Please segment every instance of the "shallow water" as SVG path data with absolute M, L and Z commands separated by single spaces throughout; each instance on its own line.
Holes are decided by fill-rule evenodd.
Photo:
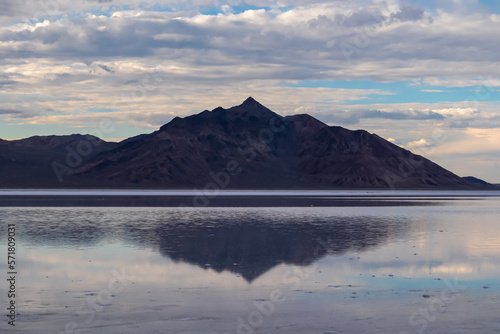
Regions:
M 286 194 L 240 194 L 238 199 L 210 198 L 218 207 L 158 207 L 145 207 L 142 201 L 139 206 L 120 207 L 121 200 L 114 198 L 112 207 L 83 205 L 56 207 L 53 198 L 43 206 L 36 206 L 29 194 L 17 195 L 24 206 L 11 207 L 6 204 L 0 208 L 1 236 L 5 240 L 7 223 L 16 225 L 17 313 L 15 329 L 8 325 L 6 316 L 0 326 L 1 332 L 52 333 L 274 333 L 491 333 L 500 330 L 499 306 L 500 298 L 500 198 L 493 193 L 392 193 L 377 194 L 301 194 L 292 198 Z M 7 306 L 7 285 L 4 281 L 0 292 L 2 303 Z M 7 263 L 3 260 L 0 264 L 1 272 L 8 273 Z M 253 205 L 238 205 L 250 197 L 254 200 Z M 185 194 L 177 195 L 175 203 L 186 200 Z M 7 258 L 5 245 L 0 251 L 2 260 Z M 92 201 L 95 195 L 85 195 Z

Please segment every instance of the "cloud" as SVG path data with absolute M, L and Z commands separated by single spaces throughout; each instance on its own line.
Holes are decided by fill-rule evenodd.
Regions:
M 410 142 L 405 146 L 410 149 L 426 147 L 430 147 L 432 145 L 425 139 L 421 139 L 417 141 Z
M 221 6 L 221 11 L 222 9 L 223 13 L 227 14 L 228 13 L 232 13 L 234 12 L 231 6 L 227 4 Z
M 0 80 L 0 87 L 4 86 L 13 85 L 17 83 L 17 81 L 11 80 Z
M 361 118 L 379 118 L 395 120 L 440 120 L 444 119 L 444 116 L 438 113 L 431 111 L 418 111 L 412 110 L 406 111 L 388 112 L 377 110 L 370 110 L 361 113 Z
M 0 108 L 0 114 L 19 114 L 23 112 L 18 110 L 12 109 L 8 109 Z
M 463 119 L 473 119 L 478 117 L 480 113 L 480 111 L 476 108 L 463 108 L 457 107 L 455 108 L 449 108 L 437 109 L 432 112 L 436 112 L 435 113 L 450 117 L 457 117 Z
M 373 8 L 363 8 L 358 11 L 346 14 L 339 14 L 335 15 L 334 22 L 340 26 L 349 27 L 359 27 L 375 25 L 379 24 L 385 20 L 386 18 L 382 13 L 380 9 L 371 7 Z M 328 17 L 324 16 L 317 17 L 325 22 L 328 22 Z M 334 23 L 331 20 L 330 23 Z
M 98 65 L 99 67 L 109 73 L 114 73 L 116 72 L 108 67 L 109 66 L 103 65 Z
M 409 116 L 401 117 L 401 122 L 398 122 L 398 127 L 404 127 L 413 120 L 417 121 L 412 127 L 416 124 L 420 126 L 445 127 L 453 127 L 458 125 L 467 123 L 469 127 L 478 128 L 500 128 L 500 110 L 498 107 L 498 102 L 492 101 L 486 101 L 482 102 L 476 101 L 462 101 L 457 102 L 443 102 L 431 103 L 417 102 L 395 103 L 374 103 L 367 106 L 366 104 L 351 104 L 340 111 L 336 110 L 335 113 L 342 115 L 352 114 L 357 115 L 366 110 L 367 107 L 386 112 L 398 114 L 402 112 L 409 112 Z M 357 117 L 355 119 L 365 126 L 369 126 L 373 123 L 366 120 L 377 120 L 377 118 L 361 118 Z M 317 114 L 328 114 L 329 110 L 323 109 Z M 475 107 L 468 107 L 473 105 Z
M 500 151 L 500 131 L 497 129 L 475 129 L 469 128 L 464 130 L 464 135 L 455 140 L 444 143 L 436 148 L 436 154 L 444 155 L 451 154 L 483 153 Z
M 448 140 L 434 148 L 432 157 L 434 161 L 462 176 L 472 175 L 493 183 L 500 183 L 499 171 L 500 165 L 500 132 L 496 129 L 465 129 L 453 130 L 460 131 L 461 135 L 454 138 L 449 138 Z
M 496 87 L 500 86 L 500 75 L 494 71 L 489 69 L 486 71 L 490 72 L 486 75 L 482 75 L 478 78 L 472 78 L 457 77 L 452 80 L 449 78 L 440 78 L 433 76 L 424 77 L 422 80 L 422 83 L 434 86 L 457 87 L 475 87 L 478 95 L 491 94 L 495 94 L 496 90 L 491 87 Z M 477 98 L 476 91 L 471 91 L 469 98 Z M 477 73 L 483 73 L 485 69 L 479 68 Z M 465 66 L 470 66 L 473 64 L 468 64 L 466 61 L 462 64 Z
M 483 68 L 489 68 L 491 63 L 496 61 L 495 55 L 500 49 L 499 36 L 491 32 L 497 24 L 489 18 L 452 16 L 445 14 L 436 15 L 433 22 L 415 22 L 430 14 L 417 7 L 403 4 L 399 6 L 384 6 L 374 3 L 361 8 L 343 3 L 332 2 L 282 10 L 249 10 L 239 14 L 195 15 L 180 12 L 178 16 L 170 12 L 155 12 L 140 10 L 117 11 L 106 16 L 89 14 L 83 17 L 62 16 L 39 22 L 31 22 L 2 27 L 0 34 L 0 52 L 4 58 L 17 57 L 43 57 L 60 58 L 75 57 L 79 59 L 111 57 L 150 57 L 161 54 L 166 59 L 183 59 L 185 66 L 223 64 L 244 64 L 281 65 L 284 71 L 277 78 L 285 78 L 284 73 L 299 78 L 307 77 L 313 79 L 321 79 L 334 76 L 342 78 L 363 77 L 382 78 L 386 80 L 419 78 L 423 76 L 438 77 L 456 76 L 457 72 L 466 72 L 477 77 L 477 70 L 470 68 L 483 61 Z M 348 67 L 342 45 L 351 45 L 354 49 Z M 471 24 L 475 29 L 464 30 L 459 27 Z
M 394 13 L 391 13 L 390 18 L 391 20 L 395 20 L 403 22 L 408 21 L 416 21 L 421 20 L 424 16 L 424 10 L 421 8 L 415 5 L 407 4 L 404 3 L 400 5 L 400 10 Z
M 435 93 L 441 93 L 445 92 L 444 90 L 432 89 L 425 89 L 421 90 L 422 92 Z
M 431 111 L 422 111 L 412 110 L 402 111 L 398 110 L 394 111 L 368 110 L 352 109 L 350 110 L 346 110 L 321 113 L 321 117 L 324 121 L 345 124 L 357 124 L 363 119 L 370 119 L 403 120 L 419 120 L 423 121 L 428 120 L 442 120 L 446 117 L 438 113 Z

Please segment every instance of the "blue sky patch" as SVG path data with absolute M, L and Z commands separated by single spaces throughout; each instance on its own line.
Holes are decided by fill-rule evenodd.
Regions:
M 485 87 L 470 86 L 466 87 L 456 87 L 434 86 L 423 84 L 416 85 L 413 81 L 391 82 L 388 83 L 362 80 L 353 80 L 351 81 L 343 80 L 337 81 L 302 81 L 292 84 L 283 84 L 284 87 L 327 88 L 361 89 L 366 90 L 371 90 L 376 89 L 385 92 L 393 93 L 393 95 L 367 94 L 363 99 L 347 101 L 346 105 L 385 103 L 410 103 L 414 102 L 425 103 L 454 102 L 471 101 L 500 101 L 500 93 L 495 89 L 489 89 Z
M 273 8 L 269 7 L 261 6 L 257 6 L 246 4 L 241 5 L 232 6 L 231 5 L 230 12 L 234 14 L 239 14 L 249 10 L 256 10 L 263 9 L 267 11 L 269 11 Z M 216 15 L 220 14 L 224 12 L 221 7 L 205 7 L 200 10 L 200 13 L 206 15 Z M 286 11 L 293 8 L 288 6 L 289 7 L 280 7 L 281 12 L 282 11 Z

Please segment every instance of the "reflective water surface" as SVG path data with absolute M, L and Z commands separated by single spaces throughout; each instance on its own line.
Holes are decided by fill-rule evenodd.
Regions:
M 493 196 L 425 196 L 417 198 L 374 198 L 354 199 L 357 205 L 317 206 L 317 200 L 306 207 L 189 207 L 61 207 L 5 206 L 0 208 L 1 236 L 5 240 L 7 224 L 16 224 L 18 311 L 15 330 L 4 320 L 0 325 L 1 332 L 52 333 L 398 333 L 491 333 L 500 330 L 499 306 L 500 302 L 500 198 Z M 7 285 L 1 285 L 2 301 L 6 300 Z M 2 272 L 8 272 L 5 260 L 0 265 Z M 0 250 L 4 260 L 7 249 Z

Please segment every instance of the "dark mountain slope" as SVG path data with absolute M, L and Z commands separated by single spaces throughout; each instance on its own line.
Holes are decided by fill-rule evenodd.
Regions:
M 215 174 L 226 170 L 229 162 L 234 162 L 242 173 L 232 178 L 229 187 L 260 187 L 271 178 L 284 186 L 292 186 L 296 183 L 302 185 L 295 177 L 291 178 L 281 172 L 286 163 L 277 156 L 278 142 L 264 136 L 276 134 L 270 128 L 273 119 L 279 122 L 283 119 L 251 98 L 241 105 L 227 110 L 220 108 L 184 118 L 176 118 L 156 132 L 133 141 L 126 141 L 109 152 L 103 152 L 88 163 L 75 171 L 74 176 L 106 180 L 121 184 L 137 184 L 142 186 L 177 187 L 203 186 L 211 180 L 210 173 Z M 298 174 L 293 172 L 293 177 Z M 275 178 L 280 176 L 281 180 Z
M 480 186 L 482 187 L 494 189 L 500 186 L 500 185 L 498 185 L 492 184 L 478 178 L 471 176 L 461 178 L 463 179 L 467 182 L 472 185 Z
M 339 127 L 330 127 L 308 115 L 279 116 L 250 97 L 242 105 L 227 109 L 220 108 L 183 118 L 176 118 L 153 133 L 127 140 L 109 151 L 104 151 L 91 159 L 72 173 L 73 180 L 98 180 L 102 183 L 124 186 L 137 185 L 143 187 L 213 187 L 216 180 L 220 188 L 331 188 L 468 189 L 482 186 L 470 183 L 426 159 L 399 147 L 377 136 L 362 130 L 352 131 Z
M 65 182 L 60 183 L 54 168 L 54 164 L 59 164 L 65 166 L 69 169 L 82 165 L 88 160 L 92 158 L 101 152 L 106 151 L 116 146 L 116 143 L 108 143 L 96 137 L 88 135 L 72 135 L 68 136 L 36 136 L 19 140 L 8 141 L 0 140 L 0 187 L 33 187 L 56 186 L 70 186 L 76 184 L 65 184 Z M 70 166 L 68 166 L 67 159 L 69 162 Z

